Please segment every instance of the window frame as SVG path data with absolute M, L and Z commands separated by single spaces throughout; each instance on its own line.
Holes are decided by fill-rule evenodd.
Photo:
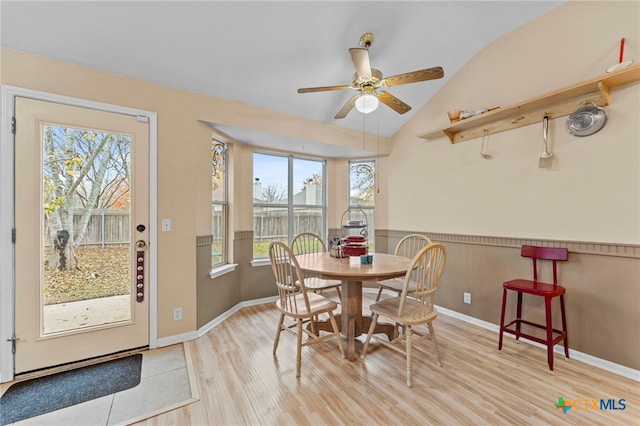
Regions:
M 287 243 L 290 244 L 294 236 L 294 226 L 295 210 L 302 208 L 319 209 L 322 213 L 322 223 L 321 238 L 327 239 L 328 222 L 327 213 L 327 189 L 326 184 L 327 160 L 325 159 L 301 156 L 301 155 L 271 152 L 256 149 L 253 153 L 255 162 L 255 154 L 287 158 L 287 203 L 252 202 L 254 216 L 256 207 L 273 208 L 287 208 Z M 321 164 L 322 191 L 321 192 L 322 199 L 321 204 L 317 204 L 295 203 L 295 193 L 294 170 L 295 160 L 313 161 Z M 256 237 L 254 228 L 254 233 L 252 255 L 252 265 L 268 264 L 268 255 L 260 256 L 255 256 L 255 249 Z M 252 169 L 253 177 L 252 182 L 255 182 L 255 164 Z
M 348 209 L 360 209 L 366 214 L 368 227 L 367 232 L 367 237 L 369 249 L 375 251 L 375 215 L 376 199 L 377 169 L 378 165 L 376 159 L 363 159 L 359 160 L 349 160 L 348 177 Z M 358 164 L 363 165 L 367 165 L 371 164 L 372 169 L 371 173 L 372 179 L 372 205 L 360 204 L 352 203 L 352 197 L 351 193 L 352 187 L 352 168 L 357 167 Z
M 212 232 L 211 253 L 211 277 L 218 276 L 219 269 L 225 269 L 225 265 L 229 265 L 228 248 L 228 188 L 228 144 L 213 137 L 212 138 L 211 154 L 212 156 L 212 186 L 214 185 L 215 175 L 215 155 L 222 155 L 222 199 L 218 201 L 212 192 L 211 209 Z M 219 236 L 220 240 L 220 262 L 214 263 L 213 258 L 216 235 L 214 235 L 215 226 L 214 225 L 214 210 L 215 206 L 220 206 L 221 218 Z M 222 147 L 222 150 L 216 150 L 216 147 Z

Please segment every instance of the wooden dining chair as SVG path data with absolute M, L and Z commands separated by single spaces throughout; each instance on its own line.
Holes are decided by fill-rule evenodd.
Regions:
M 326 252 L 326 246 L 320 236 L 311 232 L 304 232 L 295 236 L 291 243 L 291 247 L 295 255 L 311 253 Z M 332 280 L 315 277 L 306 277 L 305 282 L 307 289 L 311 290 L 317 293 L 321 293 L 325 290 L 334 289 L 337 291 L 339 300 L 341 300 L 341 292 L 340 288 L 342 283 L 340 280 Z
M 280 315 L 277 331 L 273 347 L 274 357 L 277 350 L 282 330 L 297 336 L 296 377 L 300 377 L 301 363 L 301 348 L 330 338 L 335 337 L 343 359 L 346 355 L 340 333 L 333 311 L 337 308 L 337 303 L 319 294 L 308 292 L 303 275 L 294 253 L 285 243 L 275 241 L 269 244 L 269 255 L 271 264 L 275 277 L 279 298 L 276 302 Z M 333 332 L 321 336 L 315 327 L 312 318 L 324 313 L 328 314 Z M 285 317 L 289 317 L 293 322 L 285 323 Z M 310 324 L 311 332 L 303 325 Z M 303 334 L 307 335 L 308 339 L 303 342 Z
M 521 256 L 531 258 L 533 269 L 533 280 L 525 279 L 515 279 L 503 283 L 503 294 L 499 338 L 499 350 L 503 349 L 503 333 L 513 334 L 517 340 L 522 337 L 547 346 L 547 358 L 549 369 L 553 372 L 554 360 L 553 347 L 563 341 L 565 356 L 569 358 L 568 334 L 567 329 L 564 298 L 567 289 L 558 284 L 557 273 L 557 261 L 568 261 L 568 250 L 564 248 L 558 248 L 523 245 L 521 249 Z M 545 323 L 533 322 L 522 318 L 522 309 L 523 293 L 544 298 L 545 314 Z M 505 314 L 508 291 L 517 291 L 516 318 L 505 325 Z M 553 283 L 546 283 L 538 280 L 538 260 L 552 261 Z M 562 329 L 553 329 L 551 301 L 555 297 L 559 297 Z M 522 324 L 545 330 L 545 338 L 541 338 L 522 331 Z
M 420 250 L 413 259 L 407 270 L 404 280 L 404 284 L 400 296 L 383 299 L 371 305 L 370 309 L 373 314 L 371 324 L 364 345 L 361 357 L 364 361 L 372 337 L 383 346 L 404 354 L 406 358 L 406 382 L 409 387 L 413 386 L 412 370 L 413 354 L 413 346 L 429 338 L 433 344 L 436 355 L 437 365 L 442 366 L 440 354 L 433 325 L 438 313 L 434 305 L 436 293 L 446 262 L 446 249 L 442 244 L 433 243 Z M 380 316 L 390 319 L 405 328 L 406 332 L 390 341 L 373 335 L 377 321 Z M 414 327 L 426 325 L 429 330 L 428 334 Z
M 412 259 L 422 248 L 432 243 L 432 242 L 428 237 L 418 234 L 410 234 L 401 239 L 398 243 L 395 248 L 394 254 Z M 375 300 L 376 302 L 380 300 L 383 290 L 390 290 L 395 292 L 399 296 L 402 291 L 404 283 L 404 278 L 394 278 L 381 281 L 378 282 L 379 289 Z

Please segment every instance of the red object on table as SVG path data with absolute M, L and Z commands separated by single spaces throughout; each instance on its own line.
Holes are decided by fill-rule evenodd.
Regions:
M 346 244 L 342 246 L 342 251 L 344 255 L 349 256 L 356 256 L 367 255 L 368 253 L 368 247 L 363 245 L 354 245 Z

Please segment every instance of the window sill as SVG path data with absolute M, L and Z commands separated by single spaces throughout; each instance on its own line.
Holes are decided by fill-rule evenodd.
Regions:
M 265 266 L 270 265 L 270 259 L 268 258 L 256 258 L 258 259 L 254 259 L 251 261 L 251 265 L 255 267 L 260 266 Z
M 224 264 L 226 265 L 217 266 L 211 269 L 210 274 L 209 274 L 211 279 L 213 279 L 234 271 L 238 265 L 236 264 Z

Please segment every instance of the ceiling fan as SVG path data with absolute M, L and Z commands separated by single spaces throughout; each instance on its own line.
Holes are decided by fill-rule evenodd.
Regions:
M 347 102 L 338 112 L 334 118 L 343 119 L 355 106 L 357 110 L 366 113 L 375 110 L 378 104 L 378 100 L 402 115 L 409 111 L 411 107 L 382 88 L 442 78 L 444 74 L 443 67 L 435 67 L 396 75 L 384 78 L 382 72 L 377 69 L 371 67 L 368 50 L 373 41 L 373 33 L 364 33 L 360 39 L 360 48 L 350 48 L 349 52 L 356 71 L 353 76 L 351 85 L 315 87 L 298 89 L 298 93 L 307 93 L 353 89 L 360 92 L 350 98 Z

